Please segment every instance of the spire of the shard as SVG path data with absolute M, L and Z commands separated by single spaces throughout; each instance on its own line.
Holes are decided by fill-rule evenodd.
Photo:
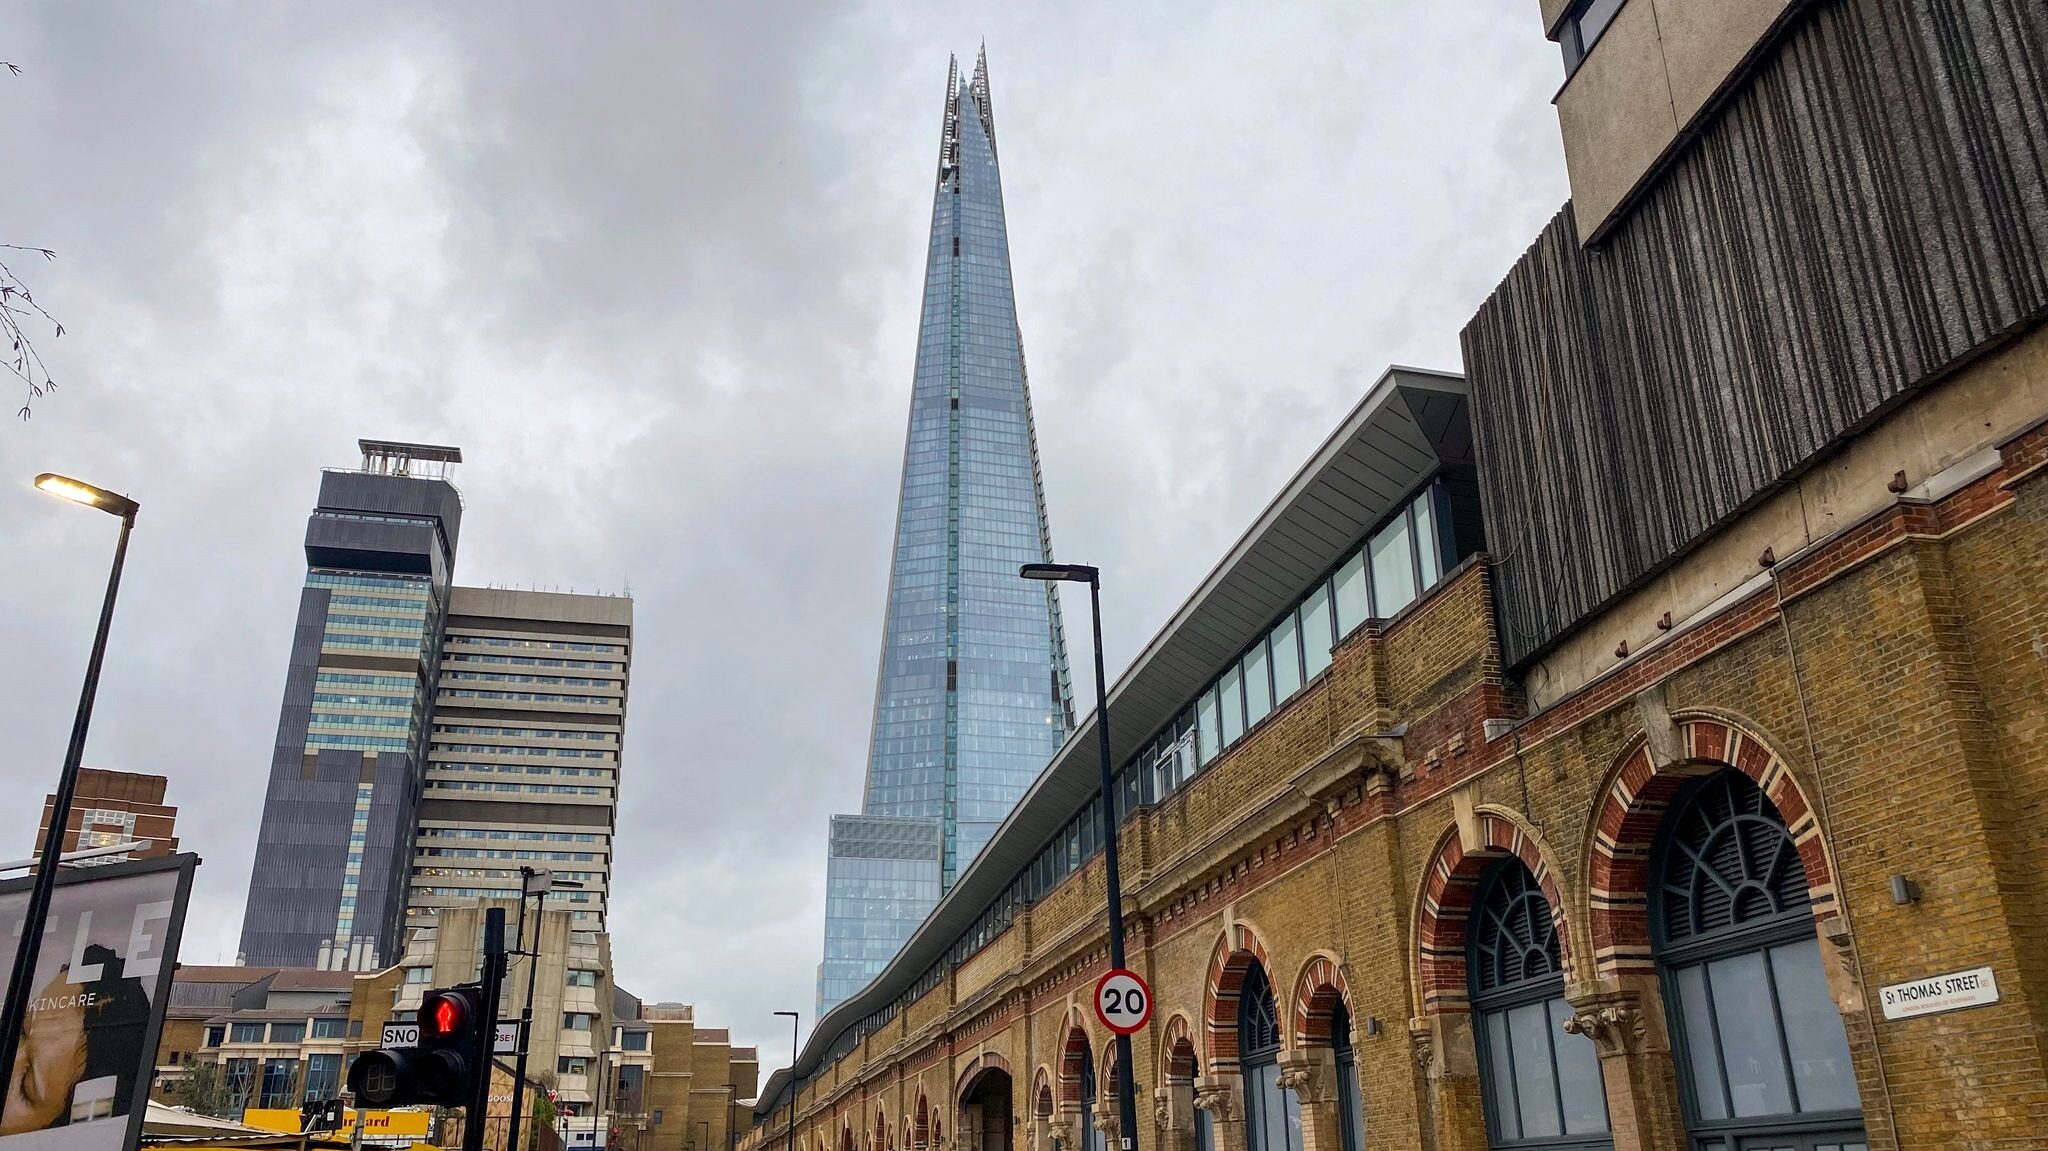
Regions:
M 970 82 L 970 92 L 989 142 L 991 154 L 996 154 L 995 134 L 987 68 L 985 40 L 978 51 L 976 66 Z

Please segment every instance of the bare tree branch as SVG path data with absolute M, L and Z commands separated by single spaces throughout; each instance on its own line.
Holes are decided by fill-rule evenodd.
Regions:
M 24 421 L 32 416 L 34 401 L 57 387 L 24 324 L 37 327 L 47 323 L 53 338 L 61 337 L 66 329 L 35 300 L 29 288 L 4 261 L 0 261 L 0 342 L 6 345 L 1 363 L 25 385 L 29 393 L 16 415 Z M 0 249 L 38 254 L 47 261 L 55 259 L 55 251 L 37 246 L 0 244 Z M 10 74 L 19 75 L 23 70 L 13 63 L 0 61 Z

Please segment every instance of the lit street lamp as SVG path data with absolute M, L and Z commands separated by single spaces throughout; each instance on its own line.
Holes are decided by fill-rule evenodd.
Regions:
M 128 540 L 139 505 L 132 499 L 67 477 L 45 472 L 36 478 L 35 487 L 57 496 L 119 516 L 121 523 L 109 578 L 79 702 L 35 874 L 35 878 L 15 955 L 0 1024 L 0 1110 L 4 1107 L 14 1075 L 16 1055 L 20 1043 L 52 895 L 100 675 Z
M 1097 707 L 1096 711 L 1102 804 L 1102 829 L 1100 838 L 1104 846 L 1110 963 L 1112 970 L 1126 969 L 1121 899 L 1115 787 L 1113 776 L 1100 611 L 1100 571 L 1094 566 L 1071 564 L 1034 563 L 1021 566 L 1019 576 L 1036 581 L 1087 583 L 1090 591 Z M 1135 1151 L 1138 1125 L 1133 1083 L 1134 1067 L 1130 1035 L 1116 1035 L 1119 1125 L 1122 1151 Z

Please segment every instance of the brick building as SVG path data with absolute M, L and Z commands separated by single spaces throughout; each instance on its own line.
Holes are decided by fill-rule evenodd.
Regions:
M 1362 1148 L 1956 1148 L 2041 1146 L 2048 1120 L 2048 532 L 2048 106 L 2048 8 L 2019 0 L 1542 0 L 1570 73 L 1557 101 L 1574 196 L 1464 329 L 1465 376 L 1391 370 L 1140 653 L 1109 694 L 1129 961 L 1154 987 L 1153 1021 L 1133 1041 L 1145 1146 L 1170 1151 L 1358 1151 Z M 1089 1006 L 1106 961 L 1093 715 L 879 980 L 822 1019 L 796 1061 L 765 1084 L 746 1151 L 1010 1151 L 1114 1145 L 1113 1047 Z
M 102 857 L 85 862 L 116 862 L 123 859 L 163 857 L 177 852 L 178 841 L 174 833 L 177 808 L 166 805 L 167 777 L 89 767 L 80 769 L 60 854 L 130 842 L 142 842 L 145 846 L 135 850 Z M 40 845 L 48 833 L 56 796 L 50 794 L 45 797 L 36 843 Z

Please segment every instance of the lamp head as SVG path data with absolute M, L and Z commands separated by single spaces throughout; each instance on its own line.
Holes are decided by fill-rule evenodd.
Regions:
M 129 498 L 81 481 L 54 473 L 42 473 L 36 477 L 35 485 L 38 489 L 78 504 L 94 507 L 125 519 L 132 519 L 139 507 L 137 502 Z
M 1043 563 L 1023 564 L 1019 571 L 1020 578 L 1050 582 L 1076 582 L 1093 584 L 1099 581 L 1099 568 L 1087 565 Z

